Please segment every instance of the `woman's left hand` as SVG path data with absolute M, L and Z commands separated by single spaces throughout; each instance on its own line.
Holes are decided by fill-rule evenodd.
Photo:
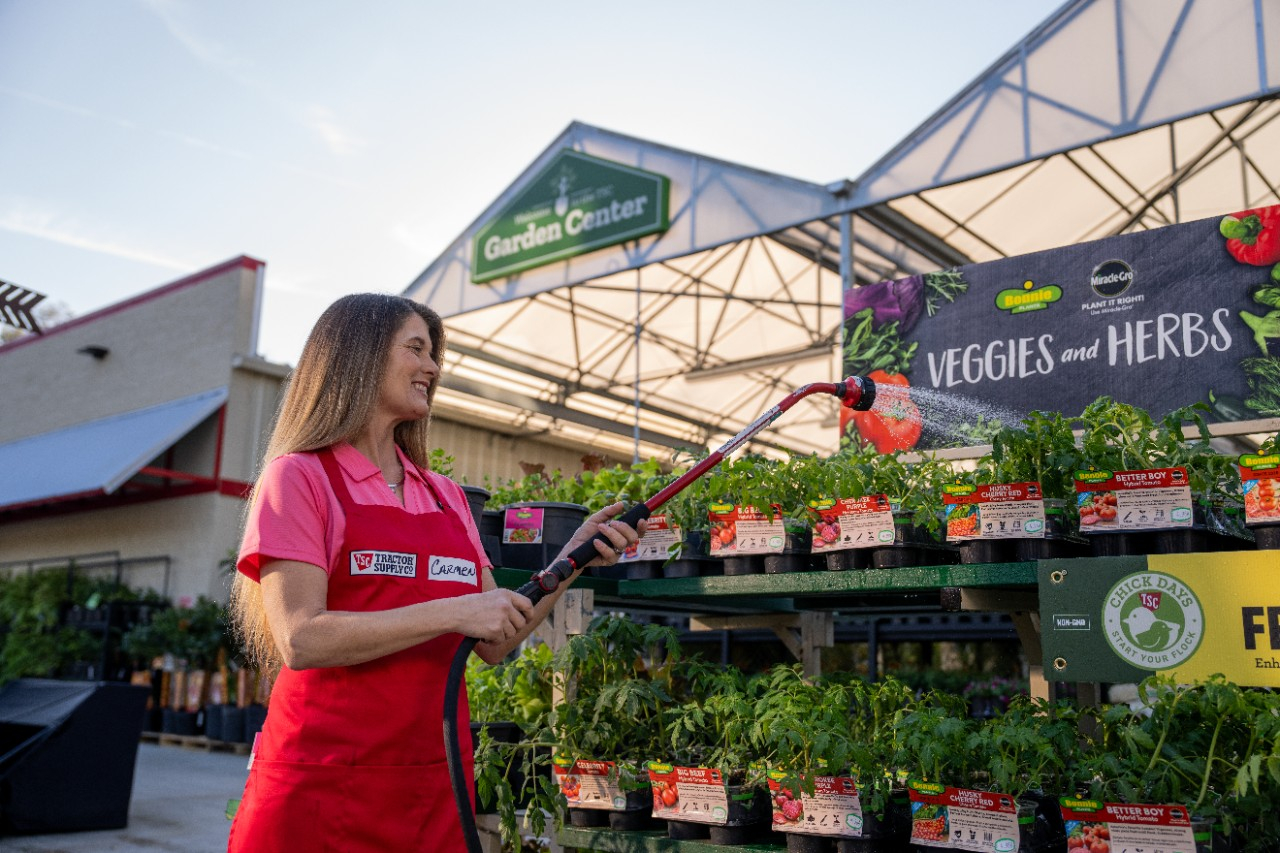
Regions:
M 614 518 L 623 512 L 625 508 L 623 502 L 617 502 L 591 515 L 575 533 L 560 555 L 564 556 L 581 544 L 591 539 L 598 533 L 604 536 L 605 541 L 596 540 L 594 544 L 600 556 L 592 560 L 592 564 L 605 565 L 614 565 L 619 561 L 623 552 L 636 543 L 647 529 L 647 520 L 641 520 L 636 528 Z

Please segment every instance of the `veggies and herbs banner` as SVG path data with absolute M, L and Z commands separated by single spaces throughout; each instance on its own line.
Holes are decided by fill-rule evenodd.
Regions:
M 1280 587 L 1275 583 L 1276 557 L 1269 551 L 1218 553 L 1210 563 L 1198 554 L 1181 554 L 1041 561 L 1037 567 L 1045 674 L 1051 681 L 1136 682 L 1154 673 L 1168 674 L 1185 684 L 1221 673 L 1230 681 L 1244 686 L 1280 687 Z
M 1208 421 L 1239 421 L 1280 416 L 1280 205 L 901 279 L 852 289 L 845 296 L 844 365 L 846 374 L 868 376 L 893 392 L 870 413 L 842 412 L 842 431 L 882 451 L 983 443 L 982 426 L 995 419 L 1007 423 L 1034 409 L 1076 414 L 1103 393 L 1160 414 L 1201 400 L 1213 406 Z

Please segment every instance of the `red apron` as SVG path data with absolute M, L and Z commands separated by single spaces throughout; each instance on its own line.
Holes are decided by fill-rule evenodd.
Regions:
M 386 853 L 465 850 L 465 845 L 447 771 L 442 732 L 444 680 L 462 636 L 450 633 L 379 659 L 354 666 L 281 671 L 273 689 L 268 714 L 230 836 L 229 850 L 261 853 L 327 851 Z M 444 505 L 435 489 L 428 485 L 443 511 L 415 516 L 398 507 L 355 504 L 331 450 L 318 454 L 346 518 L 345 538 L 329 580 L 327 608 L 338 611 L 377 611 L 480 591 L 478 556 L 454 507 Z M 473 795 L 472 746 L 465 689 L 460 697 L 458 718 L 469 796 Z

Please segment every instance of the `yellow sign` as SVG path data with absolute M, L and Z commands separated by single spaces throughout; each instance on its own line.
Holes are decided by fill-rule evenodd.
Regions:
M 1194 630 L 1197 605 L 1200 609 L 1201 639 L 1187 656 L 1177 660 L 1173 650 L 1191 645 L 1191 637 L 1168 644 L 1172 667 L 1154 667 L 1175 676 L 1181 683 L 1204 679 L 1219 672 L 1233 682 L 1247 685 L 1280 687 L 1280 551 L 1262 551 L 1201 554 L 1153 555 L 1148 557 L 1149 572 L 1181 580 L 1185 593 L 1172 585 L 1156 591 L 1175 597 L 1184 595 L 1184 630 Z M 1104 601 L 1104 614 L 1111 602 Z

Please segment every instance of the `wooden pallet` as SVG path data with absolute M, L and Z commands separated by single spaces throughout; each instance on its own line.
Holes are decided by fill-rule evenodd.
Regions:
M 212 740 L 202 735 L 187 736 L 160 732 L 144 731 L 141 736 L 142 742 L 157 743 L 161 745 L 169 745 L 202 750 L 209 752 L 230 752 L 241 755 L 249 755 L 252 745 L 248 743 Z

